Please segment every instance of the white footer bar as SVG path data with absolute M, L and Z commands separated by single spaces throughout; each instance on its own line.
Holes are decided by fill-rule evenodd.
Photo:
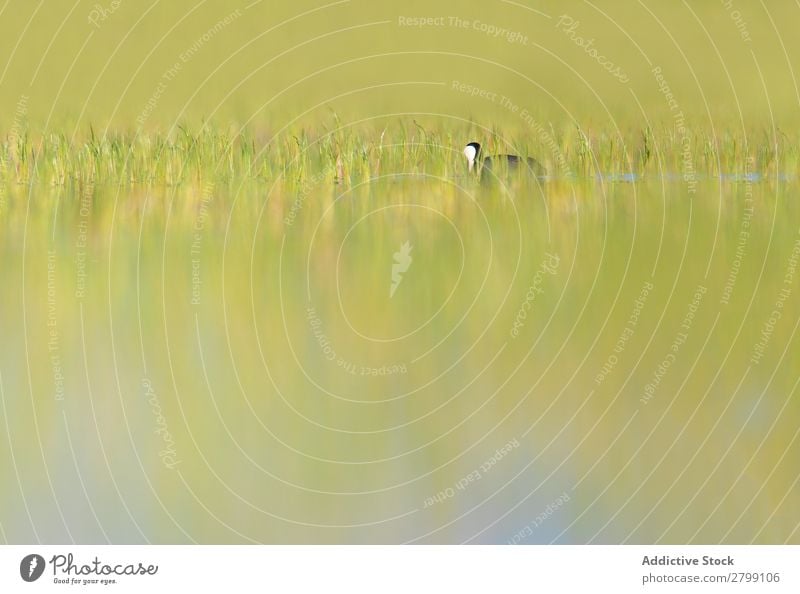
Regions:
M 399 594 L 519 592 L 602 592 L 625 593 L 663 592 L 800 593 L 800 546 L 408 546 L 10 546 L 0 547 L 0 592 L 68 592 L 153 593 L 182 591 L 308 593 L 326 592 Z

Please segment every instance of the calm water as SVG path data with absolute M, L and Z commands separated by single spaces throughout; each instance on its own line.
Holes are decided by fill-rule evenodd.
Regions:
M 261 184 L 121 190 L 115 187 L 17 188 L 0 204 L 2 285 L 0 289 L 0 417 L 1 536 L 13 542 L 376 542 L 569 543 L 800 542 L 798 353 L 800 230 L 796 181 L 755 179 L 704 179 L 691 194 L 679 180 L 556 181 L 499 187 L 423 178 L 389 178 L 347 189 L 317 179 L 292 192 Z

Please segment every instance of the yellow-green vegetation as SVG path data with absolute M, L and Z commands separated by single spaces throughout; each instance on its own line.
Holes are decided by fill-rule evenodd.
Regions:
M 121 1 L 114 10 L 102 2 L 14 3 L 0 15 L 0 386 L 0 538 L 13 542 L 509 542 L 556 500 L 559 510 L 522 540 L 539 543 L 799 543 L 800 246 L 800 99 L 792 69 L 799 54 L 796 3 L 533 2 L 331 2 Z M 542 178 L 502 171 L 495 179 L 469 174 L 462 150 L 468 141 L 480 141 L 485 153 L 536 157 L 549 172 Z
M 67 185 L 73 183 L 96 183 L 172 185 L 208 181 L 223 183 L 249 179 L 294 182 L 321 175 L 347 185 L 364 182 L 387 173 L 426 174 L 436 176 L 464 175 L 466 162 L 461 150 L 467 139 L 480 138 L 487 154 L 511 152 L 534 156 L 544 164 L 551 178 L 589 178 L 633 173 L 639 176 L 719 176 L 756 173 L 767 178 L 792 178 L 800 172 L 800 138 L 783 133 L 773 136 L 769 130 L 754 130 L 742 134 L 727 129 L 714 136 L 704 129 L 679 131 L 673 126 L 623 132 L 611 130 L 584 130 L 573 124 L 548 128 L 529 138 L 522 129 L 482 128 L 474 124 L 427 128 L 417 122 L 389 121 L 383 129 L 345 128 L 335 119 L 329 128 L 293 131 L 274 136 L 247 129 L 220 130 L 203 126 L 194 133 L 181 126 L 171 134 L 152 133 L 95 135 L 33 134 L 26 132 L 13 137 L 2 146 L 3 172 L 5 184 Z

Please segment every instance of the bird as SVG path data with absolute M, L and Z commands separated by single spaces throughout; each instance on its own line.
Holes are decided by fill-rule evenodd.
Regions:
M 509 172 L 515 171 L 525 166 L 530 173 L 537 176 L 541 176 L 546 174 L 545 168 L 535 159 L 530 157 L 526 159 L 516 155 L 504 154 L 485 157 L 483 160 L 482 170 L 491 171 L 495 163 L 504 163 Z M 470 172 L 477 170 L 476 163 L 479 162 L 481 154 L 481 145 L 476 142 L 470 142 L 465 147 L 463 152 L 467 159 Z

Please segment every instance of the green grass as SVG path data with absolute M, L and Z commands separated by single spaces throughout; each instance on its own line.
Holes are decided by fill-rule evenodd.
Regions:
M 182 126 L 171 135 L 154 133 L 90 135 L 38 134 L 26 131 L 2 144 L 2 181 L 7 184 L 37 184 L 55 186 L 77 183 L 151 184 L 171 186 L 206 182 L 223 183 L 249 179 L 272 181 L 279 178 L 292 185 L 325 172 L 341 184 L 356 184 L 389 172 L 417 173 L 443 177 L 463 175 L 465 162 L 461 150 L 470 139 L 481 139 L 487 154 L 510 151 L 538 158 L 553 177 L 611 175 L 632 172 L 643 175 L 682 174 L 685 170 L 684 151 L 687 146 L 695 173 L 707 176 L 755 172 L 765 175 L 796 175 L 800 169 L 800 141 L 781 132 L 773 136 L 766 130 L 752 130 L 745 134 L 727 131 L 712 137 L 708 130 L 698 129 L 683 137 L 673 129 L 615 131 L 611 130 L 582 130 L 573 125 L 551 127 L 546 136 L 525 137 L 524 131 L 495 128 L 488 132 L 475 126 L 447 129 L 436 127 L 426 129 L 414 122 L 389 122 L 385 128 L 373 130 L 332 127 L 328 129 L 299 129 L 274 138 L 256 130 L 201 128 L 193 132 Z

